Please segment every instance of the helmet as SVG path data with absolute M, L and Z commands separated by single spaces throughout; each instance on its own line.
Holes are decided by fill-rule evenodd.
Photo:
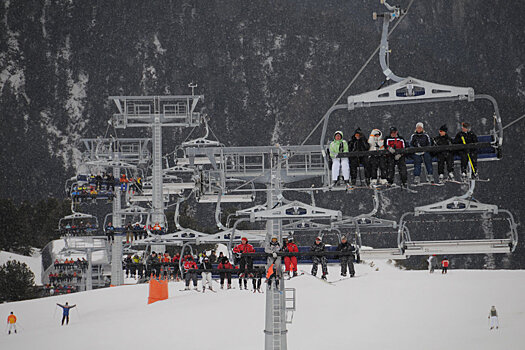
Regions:
M 318 236 L 317 235 L 316 240 L 322 241 L 322 237 Z
M 246 237 L 242 237 L 241 240 L 242 241 L 246 241 L 247 243 L 248 239 Z

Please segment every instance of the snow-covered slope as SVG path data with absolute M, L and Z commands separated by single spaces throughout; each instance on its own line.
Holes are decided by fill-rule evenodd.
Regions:
M 297 287 L 297 309 L 293 322 L 288 328 L 288 349 L 294 349 L 418 349 L 524 349 L 525 305 L 525 271 L 475 271 L 453 270 L 444 276 L 438 272 L 432 275 L 424 271 L 400 271 L 383 262 L 376 262 L 374 268 L 364 264 L 357 266 L 358 277 L 329 285 L 306 274 L 288 282 L 287 287 Z M 29 301 L 0 305 L 0 315 L 5 318 L 10 311 L 15 312 L 22 327 L 20 335 L 0 337 L 0 349 L 55 349 L 59 343 L 73 349 L 126 349 L 140 347 L 189 349 L 264 349 L 264 323 L 265 295 L 237 289 L 212 293 L 181 292 L 182 283 L 169 283 L 169 300 L 147 305 L 148 285 L 125 286 Z M 79 305 L 71 314 L 71 324 L 67 327 L 59 326 L 60 316 L 55 304 L 67 302 Z M 500 330 L 489 331 L 487 316 L 491 305 L 496 305 L 500 316 Z M 329 277 L 334 280 L 338 278 L 338 267 L 332 265 Z M 301 266 L 307 271 L 310 266 Z
M 37 285 L 41 285 L 41 272 L 42 268 L 41 257 L 39 254 L 32 256 L 26 256 L 8 252 L 0 251 L 0 265 L 4 265 L 7 261 L 12 260 L 19 261 L 19 262 L 27 264 L 30 269 L 35 275 L 35 282 Z

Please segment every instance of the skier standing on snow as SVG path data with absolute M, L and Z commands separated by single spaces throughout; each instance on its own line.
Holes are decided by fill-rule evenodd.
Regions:
M 201 273 L 202 279 L 202 289 L 204 294 L 206 287 L 206 283 L 208 283 L 208 288 L 213 291 L 212 286 L 212 273 L 210 272 L 203 272 Z M 212 265 L 208 257 L 204 256 L 200 266 L 201 269 L 212 269 Z
M 327 267 L 327 260 L 325 256 L 321 256 L 313 256 L 312 259 L 313 264 L 311 272 L 312 276 L 316 276 L 318 267 L 318 264 L 321 263 L 322 271 L 322 279 L 327 280 L 326 275 L 328 274 Z M 316 239 L 313 245 L 311 246 L 310 251 L 315 252 L 324 252 L 325 250 L 325 246 L 321 241 L 321 237 L 316 237 Z
M 75 305 L 77 304 L 70 306 L 69 307 L 68 302 L 66 302 L 65 305 L 62 305 L 57 303 L 57 305 L 63 309 L 63 317 L 61 323 L 61 325 L 64 325 L 64 321 L 66 321 L 66 325 L 68 325 L 69 321 L 69 310 L 77 306 Z
M 497 330 L 499 327 L 498 315 L 496 309 L 494 305 L 490 309 L 488 318 L 490 319 L 490 327 L 491 331 L 495 326 Z
M 347 275 L 347 266 L 350 273 L 350 277 L 354 277 L 355 273 L 353 262 L 354 260 L 354 255 L 352 254 L 350 255 L 344 255 L 340 256 L 341 272 L 341 276 L 346 277 Z M 348 242 L 346 236 L 341 236 L 341 242 L 338 246 L 336 251 L 345 252 L 354 252 L 355 248 Z
M 428 264 L 429 273 L 433 273 L 435 268 L 435 255 L 431 255 L 427 260 Z
M 14 331 L 14 333 L 17 333 L 16 323 L 17 319 L 15 315 L 14 315 L 12 311 L 9 316 L 7 318 L 8 330 L 8 334 L 11 334 L 11 331 Z
M 239 287 L 241 290 L 244 283 L 244 288 L 247 289 L 247 281 L 246 270 L 252 270 L 253 266 L 253 261 L 252 257 L 245 256 L 241 256 L 239 260 Z M 245 237 L 241 237 L 241 244 L 237 245 L 233 250 L 233 252 L 238 254 L 247 253 L 253 253 L 256 251 L 251 244 L 248 244 L 248 239 Z
M 448 269 L 449 265 L 449 261 L 445 256 L 441 263 L 442 267 L 442 274 L 447 274 Z

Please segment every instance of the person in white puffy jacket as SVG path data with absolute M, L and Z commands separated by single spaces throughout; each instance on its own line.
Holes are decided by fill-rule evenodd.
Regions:
M 387 178 L 385 156 L 381 155 L 382 156 L 371 156 L 369 161 L 370 165 L 371 181 L 371 185 L 374 186 L 378 184 L 378 170 L 379 168 L 380 176 L 379 181 L 382 185 L 387 183 Z M 382 136 L 382 132 L 378 129 L 373 129 L 368 139 L 370 147 L 369 151 L 384 150 L 384 141 Z

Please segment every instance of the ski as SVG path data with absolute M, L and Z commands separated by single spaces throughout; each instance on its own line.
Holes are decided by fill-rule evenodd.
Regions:
M 297 277 L 302 276 L 306 273 L 302 272 L 297 272 L 299 273 L 295 276 L 292 276 L 294 275 L 288 277 L 287 280 L 290 280 Z
M 444 183 L 437 183 L 431 182 L 433 183 L 426 182 L 422 182 L 418 184 L 412 184 L 409 186 L 414 187 L 432 186 L 444 186 Z
M 304 274 L 312 277 L 313 278 L 329 285 L 330 285 L 334 286 L 331 283 L 326 280 L 325 280 L 320 277 L 318 277 L 309 273 L 304 272 Z
M 334 284 L 345 280 L 354 279 L 360 277 L 362 277 L 368 274 L 369 273 L 365 273 L 363 274 L 355 275 L 352 277 L 343 277 L 337 280 L 331 281 L 328 283 Z

